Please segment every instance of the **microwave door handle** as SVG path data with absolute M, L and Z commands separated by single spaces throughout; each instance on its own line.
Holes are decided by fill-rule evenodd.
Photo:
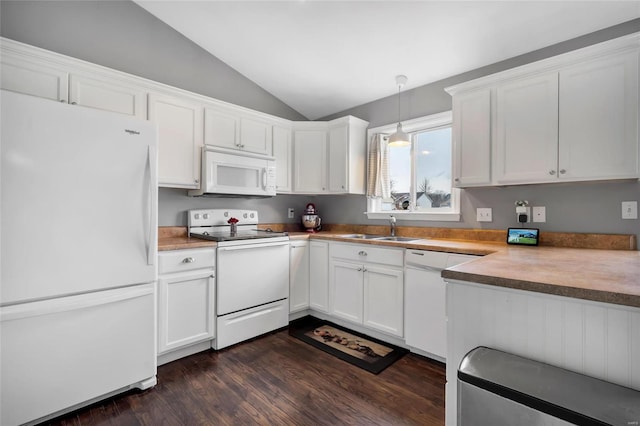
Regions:
M 267 185 L 267 169 L 265 168 L 263 168 L 262 181 L 262 185 L 264 190 L 265 189 L 266 191 Z

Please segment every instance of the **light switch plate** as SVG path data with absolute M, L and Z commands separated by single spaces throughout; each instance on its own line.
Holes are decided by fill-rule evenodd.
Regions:
M 288 208 L 288 218 L 290 219 L 294 218 L 294 208 Z
M 622 207 L 622 219 L 638 219 L 637 201 L 624 201 L 621 203 Z
M 492 222 L 492 208 L 477 208 L 477 221 L 480 222 Z
M 533 222 L 546 222 L 546 208 L 543 206 L 534 206 L 532 209 L 532 218 Z

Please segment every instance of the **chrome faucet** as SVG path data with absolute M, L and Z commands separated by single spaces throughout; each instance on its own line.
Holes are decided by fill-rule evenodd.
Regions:
M 390 224 L 390 234 L 391 236 L 395 236 L 396 226 L 396 218 L 392 215 L 391 214 L 389 218 Z

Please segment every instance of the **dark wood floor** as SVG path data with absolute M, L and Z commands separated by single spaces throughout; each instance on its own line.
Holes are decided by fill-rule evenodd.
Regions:
M 281 331 L 220 351 L 207 351 L 158 367 L 158 386 L 143 392 L 135 391 L 109 399 L 80 411 L 56 419 L 47 423 L 53 425 L 243 425 L 252 424 L 277 425 L 444 425 L 444 397 L 445 369 L 443 364 L 411 354 L 407 355 L 379 374 L 375 375 L 342 361 L 290 336 L 287 331 Z

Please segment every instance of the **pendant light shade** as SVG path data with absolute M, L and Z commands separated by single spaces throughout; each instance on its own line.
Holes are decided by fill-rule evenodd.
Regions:
M 404 147 L 410 145 L 410 139 L 408 134 L 403 131 L 401 122 L 400 121 L 400 92 L 401 88 L 405 85 L 407 81 L 407 77 L 403 75 L 398 75 L 395 80 L 398 87 L 398 121 L 397 128 L 396 132 L 391 135 L 388 140 L 388 145 L 394 147 Z

